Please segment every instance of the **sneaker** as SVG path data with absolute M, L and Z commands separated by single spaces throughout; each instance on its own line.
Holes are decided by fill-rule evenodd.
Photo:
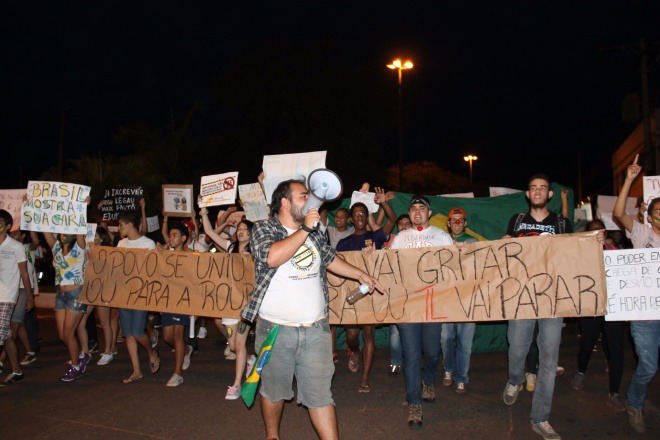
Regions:
M 630 426 L 639 434 L 644 434 L 646 431 L 646 427 L 643 415 L 642 410 L 628 405 L 626 405 L 626 409 L 628 414 L 628 418 Z
M 426 402 L 434 402 L 436 395 L 435 397 L 434 387 L 433 385 L 427 386 L 422 382 L 422 400 Z
M 556 375 L 563 375 L 565 371 L 564 367 L 558 365 L 556 369 Z
M 561 440 L 561 438 L 554 430 L 551 426 L 548 421 L 544 421 L 532 425 L 532 430 L 536 433 L 540 435 L 546 440 Z
M 118 352 L 117 348 L 116 348 L 112 350 L 111 353 L 113 356 L 118 354 Z
M 73 366 L 71 366 L 65 375 L 61 377 L 61 381 L 68 382 L 73 381 L 79 378 L 83 375 L 83 372 L 77 368 Z
M 526 390 L 530 392 L 532 392 L 535 390 L 535 386 L 537 377 L 537 375 L 532 373 L 526 373 Z
M 607 402 L 607 406 L 613 407 L 614 411 L 620 412 L 625 411 L 625 407 L 618 394 L 617 393 L 613 393 L 609 395 Z
M 91 355 L 87 353 L 83 353 L 79 358 L 79 368 L 81 373 L 85 373 L 86 367 L 89 363 L 91 360 Z
M 208 333 L 206 327 L 202 326 L 200 326 L 198 331 L 197 338 L 201 339 L 205 339 L 206 338 Z
M 509 405 L 513 405 L 517 398 L 519 391 L 522 390 L 522 385 L 512 385 L 508 381 L 503 392 L 503 399 L 505 404 Z
M 152 348 L 156 348 L 157 344 L 158 344 L 159 330 L 154 328 L 154 332 L 153 335 L 151 335 L 150 339 Z
M 183 383 L 183 377 L 175 373 L 174 373 L 169 380 L 166 385 L 168 387 L 176 387 Z
M 398 376 L 401 371 L 402 366 L 398 365 L 391 364 L 388 371 L 388 375 L 393 376 Z
M 226 400 L 235 400 L 239 399 L 241 395 L 239 386 L 229 386 L 225 397 Z
M 98 345 L 97 341 L 93 340 L 90 340 L 88 343 L 89 353 L 97 353 L 98 351 Z
M 409 428 L 414 429 L 418 429 L 422 427 L 422 418 L 423 420 L 422 411 L 422 404 L 408 404 L 409 413 L 408 418 L 408 424 Z
M 579 391 L 583 389 L 583 385 L 585 377 L 584 373 L 580 372 L 576 373 L 572 380 L 570 384 L 572 388 Z
M 114 357 L 112 353 L 103 353 L 101 357 L 97 363 L 97 365 L 101 365 L 100 366 L 106 365 L 112 361 Z
M 190 363 L 190 358 L 193 352 L 193 347 L 190 345 L 186 345 L 186 353 L 184 357 L 182 369 L 185 370 L 189 369 Z
M 4 380 L 0 382 L 0 386 L 4 387 L 6 386 L 10 386 L 14 384 L 23 380 L 24 379 L 24 375 L 23 373 L 19 374 L 11 372 Z
M 252 355 L 248 358 L 246 366 L 245 377 L 248 378 L 256 361 L 256 356 L 254 355 Z
M 27 352 L 24 356 L 20 362 L 20 366 L 25 366 L 30 364 L 34 362 L 37 358 L 34 352 Z
M 443 381 L 443 386 L 448 387 L 450 387 L 453 383 L 453 374 L 454 373 L 445 371 Z
M 456 386 L 455 393 L 459 395 L 462 395 L 467 393 L 465 383 L 457 383 Z

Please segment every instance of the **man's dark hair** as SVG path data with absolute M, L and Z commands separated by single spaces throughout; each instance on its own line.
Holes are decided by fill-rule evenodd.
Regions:
M 587 223 L 585 230 L 588 231 L 606 229 L 606 227 L 603 221 L 599 219 L 594 219 Z
M 294 183 L 299 183 L 304 185 L 304 180 L 290 179 L 279 183 L 273 192 L 271 199 L 271 214 L 274 215 L 278 214 L 282 207 L 281 200 L 286 199 L 292 202 L 291 193 L 292 195 L 291 186 Z
M 660 197 L 655 197 L 657 198 L 652 199 L 648 206 L 647 212 L 648 214 L 648 216 L 652 216 L 652 213 L 656 204 L 659 203 L 660 203 Z
M 367 214 L 369 214 L 369 211 L 367 207 L 364 203 L 360 202 L 357 202 L 351 206 L 350 211 L 350 216 L 352 217 L 356 208 L 362 207 L 363 208 L 366 210 Z
M 529 190 L 529 187 L 532 181 L 536 179 L 542 179 L 548 182 L 549 190 L 551 189 L 550 187 L 552 182 L 551 181 L 549 177 L 545 174 L 541 173 L 537 173 L 530 177 L 527 187 Z
M 335 215 L 342 211 L 345 211 L 348 216 L 350 216 L 350 212 L 349 209 L 345 208 L 340 208 L 336 210 Z
M 190 235 L 190 232 L 186 225 L 182 223 L 177 223 L 172 225 L 168 228 L 170 233 L 173 229 L 179 231 L 182 237 L 185 237 L 184 244 L 188 239 Z
M 121 221 L 125 223 L 131 223 L 137 229 L 139 229 L 139 226 L 140 222 L 136 213 L 129 211 L 125 211 L 121 213 L 120 213 L 118 217 L 118 222 Z
M 113 246 L 113 240 L 109 233 L 107 229 L 101 226 L 98 226 L 96 230 L 96 234 L 98 234 L 101 239 L 101 241 L 100 245 L 103 246 Z
M 407 219 L 410 221 L 411 221 L 410 217 L 408 213 L 406 213 L 398 216 L 396 220 L 396 226 L 398 227 L 401 220 L 403 219 Z
M 13 225 L 13 219 L 10 213 L 4 209 L 0 209 L 0 219 L 4 220 L 5 226 L 6 231 L 9 231 Z

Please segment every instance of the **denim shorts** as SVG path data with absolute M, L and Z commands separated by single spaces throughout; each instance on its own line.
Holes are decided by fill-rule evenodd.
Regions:
M 166 327 L 175 325 L 188 326 L 190 325 L 190 319 L 189 315 L 177 314 L 165 313 L 161 313 L 161 323 L 162 327 Z
M 56 297 L 55 305 L 54 310 L 60 310 L 65 309 L 77 312 L 86 312 L 87 308 L 87 304 L 84 304 L 79 301 L 80 293 L 81 295 L 82 288 L 78 288 L 70 291 L 61 291 L 59 288 Z
M 121 332 L 123 337 L 131 336 L 136 337 L 143 336 L 145 332 L 148 311 L 125 309 L 120 309 L 119 313 L 121 328 Z
M 328 319 L 324 318 L 308 326 L 299 327 L 280 325 L 279 332 L 271 353 L 270 359 L 262 371 L 262 376 L 260 394 L 273 402 L 292 399 L 294 395 L 293 390 L 293 381 L 294 375 L 297 383 L 297 402 L 313 409 L 334 405 L 331 390 L 331 384 L 335 369 L 333 361 L 331 334 Z M 256 326 L 255 351 L 258 353 L 269 331 L 273 328 L 275 324 L 262 318 L 258 318 Z
M 24 288 L 20 288 L 19 292 L 13 312 L 11 318 L 11 322 L 16 323 L 22 323 L 24 319 L 25 314 L 25 310 L 27 302 L 27 294 Z

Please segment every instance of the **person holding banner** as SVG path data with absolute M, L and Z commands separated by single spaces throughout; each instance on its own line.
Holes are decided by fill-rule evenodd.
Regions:
M 660 320 L 631 321 L 631 332 L 638 357 L 638 364 L 627 392 L 627 398 L 626 407 L 631 427 L 638 433 L 644 433 L 646 429 L 642 408 L 647 391 L 648 384 L 653 378 L 658 370 L 658 361 L 660 342 Z M 634 248 L 660 248 L 660 198 L 655 198 L 648 203 L 647 218 L 651 228 L 644 225 L 625 212 L 625 204 L 632 184 L 641 172 L 641 166 L 637 163 L 639 154 L 635 156 L 633 164 L 628 167 L 625 179 L 614 208 L 613 215 L 626 230 L 626 234 L 632 241 Z
M 48 232 L 43 232 L 44 237 L 53 254 L 53 263 L 56 273 L 57 292 L 55 306 L 55 317 L 59 337 L 66 345 L 71 359 L 69 369 L 60 379 L 65 382 L 70 382 L 81 377 L 91 359 L 87 342 L 85 327 L 80 325 L 88 306 L 80 302 L 80 296 L 83 286 L 86 257 L 86 234 L 61 234 L 55 235 Z M 78 332 L 78 339 L 75 338 Z
M 355 279 L 373 289 L 384 291 L 378 280 L 342 259 L 314 227 L 320 220 L 318 209 L 309 209 L 305 215 L 302 210 L 310 193 L 301 180 L 288 180 L 279 183 L 273 193 L 271 208 L 272 218 L 255 224 L 250 242 L 255 261 L 255 287 L 252 298 L 240 316 L 252 323 L 257 317 L 255 347 L 261 355 L 262 343 L 271 343 L 270 332 L 278 332 L 270 353 L 270 361 L 264 366 L 261 357 L 256 371 L 261 374 L 261 409 L 267 438 L 277 439 L 285 400 L 293 399 L 293 378 L 297 380 L 298 402 L 308 408 L 311 421 L 320 439 L 339 439 L 338 428 L 331 388 L 331 383 L 335 368 L 332 359 L 331 335 L 328 321 L 329 303 L 326 269 L 340 276 Z M 242 395 L 246 400 L 246 392 L 242 389 Z M 253 393 L 256 387 L 249 387 Z

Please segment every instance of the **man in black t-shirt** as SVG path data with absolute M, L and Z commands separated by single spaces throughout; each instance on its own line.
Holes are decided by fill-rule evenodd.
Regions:
M 526 356 L 532 342 L 535 327 L 538 323 L 539 331 L 537 341 L 540 353 L 540 359 L 531 412 L 532 430 L 546 439 L 559 440 L 560 436 L 554 431 L 548 421 L 551 410 L 563 320 L 562 318 L 545 318 L 547 319 L 511 320 L 508 325 L 509 353 L 509 378 L 503 393 L 503 400 L 508 405 L 513 405 L 525 379 L 525 372 L 524 368 Z M 572 232 L 570 223 L 562 216 L 549 211 L 548 202 L 553 195 L 549 178 L 541 174 L 536 174 L 530 180 L 526 194 L 530 204 L 530 212 L 517 214 L 511 218 L 505 238 L 567 233 Z

